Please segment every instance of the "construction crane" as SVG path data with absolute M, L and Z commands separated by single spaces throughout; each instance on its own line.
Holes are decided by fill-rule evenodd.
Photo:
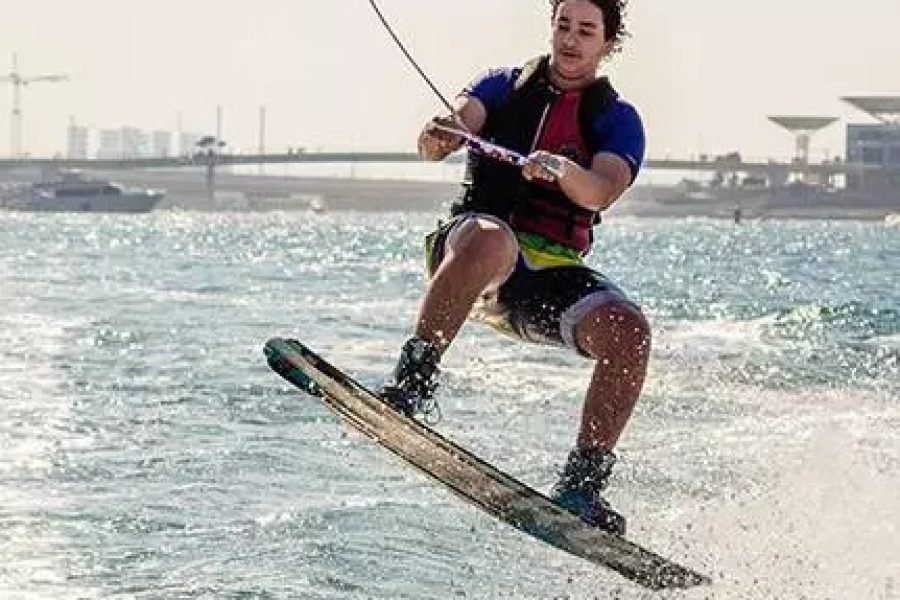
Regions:
M 20 158 L 24 156 L 24 130 L 21 105 L 21 88 L 35 82 L 59 82 L 68 80 L 67 75 L 44 75 L 25 77 L 18 71 L 17 54 L 12 55 L 12 71 L 7 75 L 0 76 L 0 82 L 10 83 L 13 87 L 13 100 L 11 130 L 11 158 Z

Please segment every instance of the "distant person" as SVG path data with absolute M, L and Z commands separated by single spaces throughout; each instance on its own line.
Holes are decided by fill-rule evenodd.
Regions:
M 642 163 L 645 143 L 641 118 L 632 106 L 619 97 L 607 79 L 596 75 L 602 61 L 617 50 L 625 34 L 623 16 L 626 0 L 552 0 L 551 5 L 552 36 L 550 53 L 519 66 L 488 71 L 460 93 L 455 117 L 437 117 L 427 123 L 418 140 L 419 152 L 429 160 L 440 161 L 463 145 L 459 136 L 434 128 L 462 122 L 468 130 L 496 143 L 530 156 L 530 163 L 520 168 L 471 152 L 461 199 L 451 208 L 451 218 L 427 238 L 427 269 L 431 277 L 415 323 L 414 336 L 405 343 L 392 377 L 381 390 L 382 398 L 409 417 L 433 409 L 439 361 L 470 314 L 523 340 L 566 347 L 596 363 L 584 405 L 579 435 L 551 496 L 558 504 L 604 530 L 624 535 L 625 521 L 601 496 L 616 460 L 613 449 L 629 418 L 643 385 L 650 346 L 650 329 L 639 307 L 610 280 L 582 263 L 589 251 L 600 212 L 611 206 L 634 180 Z

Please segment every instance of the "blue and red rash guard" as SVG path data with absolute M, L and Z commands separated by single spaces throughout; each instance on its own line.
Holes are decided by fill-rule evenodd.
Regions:
M 619 97 L 606 78 L 599 78 L 581 90 L 561 91 L 551 82 L 549 72 L 549 57 L 544 56 L 532 60 L 521 67 L 491 71 L 464 90 L 463 94 L 479 100 L 488 112 L 481 134 L 488 140 L 526 155 L 538 149 L 566 157 L 589 170 L 594 156 L 605 152 L 618 156 L 629 165 L 632 183 L 639 171 L 644 155 L 644 135 L 640 117 L 634 108 Z M 510 224 L 515 230 L 537 234 L 585 255 L 593 242 L 593 227 L 600 220 L 597 212 L 574 203 L 555 182 L 526 181 L 518 167 L 500 163 L 470 151 L 462 201 L 454 207 L 454 212 L 481 212 L 494 215 Z
M 585 166 L 589 166 L 593 155 L 606 152 L 614 154 L 624 159 L 631 169 L 633 183 L 641 167 L 645 151 L 645 138 L 643 124 L 637 111 L 629 102 L 617 97 L 609 104 L 605 112 L 595 115 L 591 124 L 593 136 L 599 143 L 589 151 L 581 133 L 576 116 L 578 112 L 581 92 L 574 91 L 562 93 L 552 106 L 540 130 L 540 137 L 530 150 L 543 150 L 565 156 Z M 523 66 L 491 70 L 463 90 L 463 95 L 478 99 L 490 113 L 500 107 L 513 92 L 516 83 L 522 72 Z M 592 151 L 592 155 L 586 156 L 582 154 Z

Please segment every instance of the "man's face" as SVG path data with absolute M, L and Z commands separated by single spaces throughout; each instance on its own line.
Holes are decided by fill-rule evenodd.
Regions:
M 558 7 L 552 23 L 551 56 L 551 64 L 558 75 L 567 80 L 576 80 L 594 77 L 602 58 L 610 51 L 611 44 L 607 43 L 602 10 L 588 0 L 564 0 Z

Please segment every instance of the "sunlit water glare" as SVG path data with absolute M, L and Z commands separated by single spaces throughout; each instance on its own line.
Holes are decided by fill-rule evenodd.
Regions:
M 713 587 L 654 596 L 617 576 L 531 540 L 471 508 L 338 422 L 318 401 L 298 393 L 267 369 L 260 347 L 271 336 L 296 336 L 364 381 L 375 385 L 388 372 L 411 323 L 423 285 L 420 241 L 435 217 L 354 213 L 224 215 L 160 212 L 134 217 L 0 213 L 0 598 L 771 598 L 900 599 L 900 572 L 900 230 L 879 224 L 619 220 L 602 227 L 592 261 L 643 305 L 654 327 L 653 362 L 644 395 L 619 448 L 620 464 L 608 496 L 629 518 L 631 538 L 714 576 Z M 547 489 L 571 445 L 590 364 L 572 354 L 523 345 L 471 324 L 445 359 L 441 432 L 537 488 Z

